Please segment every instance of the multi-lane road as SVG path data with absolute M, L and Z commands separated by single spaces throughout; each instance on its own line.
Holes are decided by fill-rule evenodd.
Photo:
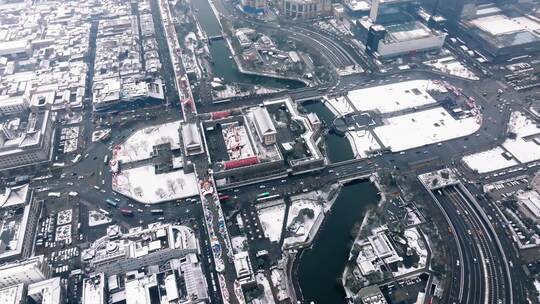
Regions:
M 495 234 L 492 225 L 481 215 L 481 211 L 474 207 L 474 203 L 464 190 L 457 186 L 450 186 L 434 192 L 435 196 L 451 223 L 450 229 L 453 229 L 458 242 L 457 247 L 458 254 L 454 254 L 453 262 L 459 271 L 455 272 L 453 282 L 459 282 L 459 288 L 452 288 L 449 295 L 448 303 L 521 303 L 518 299 L 514 299 L 512 285 L 512 279 L 509 268 L 507 257 L 500 244 L 499 236 Z

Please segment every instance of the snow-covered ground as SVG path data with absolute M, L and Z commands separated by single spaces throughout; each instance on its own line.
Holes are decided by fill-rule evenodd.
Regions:
M 151 126 L 135 131 L 124 143 L 120 145 L 120 149 L 118 149 L 114 158 L 119 161 L 126 163 L 150 158 L 154 146 L 170 142 L 172 150 L 180 148 L 180 134 L 179 130 L 181 121 L 175 121 L 173 122 L 167 123 L 155 126 Z
M 367 130 L 361 130 L 357 131 L 350 131 L 345 134 L 350 143 L 353 149 L 356 158 L 364 158 L 368 156 L 369 151 L 379 150 L 381 148 L 379 144 L 373 135 L 371 131 Z
M 419 267 L 425 267 L 427 261 L 427 257 L 428 253 L 427 250 L 426 245 L 420 235 L 416 227 L 408 229 L 404 231 L 404 235 L 407 240 L 408 246 L 412 248 L 416 252 L 420 258 L 419 262 Z
M 454 119 L 445 109 L 441 107 L 431 109 L 389 118 L 384 121 L 385 125 L 377 127 L 373 130 L 384 146 L 389 147 L 392 152 L 397 152 L 440 142 L 460 137 L 469 135 L 477 131 L 481 125 L 477 122 L 475 117 L 470 117 L 458 120 Z
M 464 157 L 463 160 L 471 169 L 476 170 L 480 173 L 486 173 L 518 165 L 540 160 L 540 145 L 535 142 L 535 138 L 540 138 L 540 129 L 534 121 L 521 112 L 512 112 L 508 126 L 508 131 L 517 135 L 514 139 L 509 138 L 504 141 L 502 145 L 493 149 L 470 155 Z M 508 160 L 501 155 L 507 150 L 514 158 Z
M 444 73 L 451 75 L 468 79 L 473 80 L 479 80 L 479 78 L 470 70 L 467 67 L 452 56 L 441 58 L 436 60 L 428 61 L 424 62 L 425 65 L 432 67 Z
M 149 204 L 184 198 L 194 196 L 198 194 L 197 180 L 194 173 L 185 173 L 181 170 L 160 174 L 155 174 L 154 166 L 150 165 L 121 171 L 113 181 L 113 190 L 133 199 L 140 202 Z
M 55 241 L 58 242 L 65 241 L 68 243 L 70 243 L 71 239 L 71 225 L 68 224 L 68 225 L 57 226 L 56 228 L 55 237 Z
M 419 260 L 417 266 L 408 268 L 404 266 L 400 266 L 397 271 L 394 271 L 391 273 L 395 276 L 402 276 L 412 272 L 416 271 L 425 267 L 427 262 L 427 257 L 428 251 L 427 253 L 426 245 L 420 235 L 416 228 L 411 228 L 404 231 L 404 235 L 407 241 L 407 246 L 411 248 L 419 256 Z
M 324 103 L 329 109 L 332 112 L 338 117 L 346 115 L 354 112 L 355 111 L 351 104 L 347 101 L 345 97 L 335 97 L 337 98 L 332 98 L 326 99 Z
M 63 210 L 58 212 L 56 221 L 56 225 L 59 226 L 71 223 L 72 221 L 72 213 L 73 213 L 71 209 L 67 209 L 69 210 Z
M 273 242 L 279 242 L 281 235 L 285 213 L 285 209 L 286 209 L 284 204 L 280 204 L 260 209 L 257 211 L 260 222 L 265 235 L 268 238 Z
M 260 304 L 274 304 L 275 302 L 272 294 L 272 290 L 269 282 L 264 273 L 257 273 L 255 277 L 256 278 L 256 282 L 264 287 L 264 291 L 262 295 L 258 298 Z
M 481 174 L 503 169 L 516 165 L 519 163 L 514 159 L 507 160 L 502 154 L 506 151 L 501 147 L 496 147 L 496 148 L 478 153 L 473 154 L 463 157 L 463 162 L 470 168 L 476 171 Z
M 99 211 L 94 210 L 90 210 L 89 213 L 89 221 L 88 223 L 89 227 L 92 227 L 110 223 L 111 221 L 112 223 L 112 219 L 103 213 Z
M 408 81 L 355 90 L 349 92 L 348 97 L 351 102 L 358 111 L 377 111 L 381 113 L 389 113 L 408 109 L 436 102 L 426 90 L 434 90 L 447 91 L 442 85 L 436 84 L 430 80 L 412 80 Z
M 293 234 L 284 240 L 284 247 L 305 242 L 316 232 L 316 229 L 312 229 L 316 223 L 320 224 L 324 215 L 322 206 L 315 201 L 305 200 L 297 200 L 292 203 L 289 210 L 287 221 L 287 230 Z M 301 223 L 293 223 L 293 221 L 299 214 L 302 209 L 309 209 L 313 210 L 314 216 L 312 219 L 306 216 Z
M 247 250 L 247 238 L 243 235 L 239 235 L 241 236 L 236 236 L 231 238 L 231 243 L 234 253 L 242 252 L 243 251 Z

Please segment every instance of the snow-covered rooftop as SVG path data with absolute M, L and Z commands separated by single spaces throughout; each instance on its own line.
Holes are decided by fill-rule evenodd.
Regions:
M 357 110 L 362 111 L 377 111 L 381 113 L 389 113 L 409 109 L 415 107 L 431 104 L 436 102 L 427 91 L 430 90 L 445 90 L 443 86 L 435 83 L 430 80 L 413 80 L 407 81 L 350 91 L 347 96 Z
M 254 152 L 245 127 L 246 126 L 240 125 L 236 122 L 231 123 L 223 125 L 222 132 L 229 158 L 229 160 L 234 160 L 241 159 L 249 157 L 254 156 Z
M 496 148 L 478 153 L 473 154 L 463 157 L 463 162 L 470 168 L 476 171 L 481 174 L 503 169 L 519 164 L 515 159 L 508 159 L 502 156 L 505 151 L 502 147 L 496 147 Z
M 504 141 L 501 147 L 463 157 L 463 161 L 472 169 L 476 169 L 480 173 L 485 173 L 513 166 L 522 163 L 527 163 L 540 160 L 540 129 L 534 121 L 521 112 L 512 112 L 508 125 L 508 131 L 515 134 L 515 138 L 509 138 Z M 508 160 L 501 155 L 506 150 L 513 158 Z
M 474 19 L 471 22 L 471 23 L 491 35 L 495 36 L 516 33 L 516 32 L 527 31 L 533 32 L 534 31 L 540 30 L 540 22 L 524 16 L 518 17 L 509 17 L 505 15 L 501 14 L 488 16 Z
M 472 134 L 478 130 L 480 126 L 475 117 L 470 117 L 462 119 L 456 120 L 442 107 L 439 107 L 431 109 L 389 118 L 385 120 L 385 125 L 377 127 L 373 130 L 381 142 L 393 152 L 401 151 L 436 143 Z

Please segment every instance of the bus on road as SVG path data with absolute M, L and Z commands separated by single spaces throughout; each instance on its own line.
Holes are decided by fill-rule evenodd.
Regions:
M 277 199 L 281 196 L 278 194 L 274 194 L 276 195 L 271 195 L 263 197 L 261 197 L 257 198 L 256 202 L 261 202 L 268 201 L 273 199 Z
M 268 192 L 264 192 L 262 193 L 258 195 L 257 194 L 257 198 L 260 198 L 265 197 L 270 195 L 270 193 Z
M 106 203 L 111 206 L 116 208 L 118 204 L 117 202 L 111 199 L 106 199 Z
M 49 192 L 48 195 L 50 197 L 57 197 L 57 198 L 61 197 L 61 193 L 59 192 Z
M 163 214 L 163 209 L 153 209 L 150 211 L 152 213 L 150 214 L 157 215 Z
M 121 208 L 123 209 L 120 209 L 120 212 L 123 214 L 121 215 L 128 216 L 133 216 L 133 210 L 125 208 Z

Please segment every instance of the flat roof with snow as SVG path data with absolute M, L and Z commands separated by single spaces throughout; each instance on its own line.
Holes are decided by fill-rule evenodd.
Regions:
M 470 117 L 457 120 L 450 115 L 445 109 L 441 107 L 431 109 L 389 118 L 384 121 L 385 125 L 377 127 L 373 130 L 384 146 L 390 148 L 392 152 L 397 152 L 440 142 L 472 134 L 480 128 L 480 124 L 478 124 L 475 117 Z
M 473 154 L 463 157 L 463 162 L 470 168 L 476 171 L 481 174 L 499 170 L 511 167 L 519 163 L 513 158 L 507 159 L 503 155 L 506 151 L 501 147 L 496 147 L 496 148 L 478 153 Z
M 529 211 L 533 216 L 539 219 L 540 219 L 540 194 L 536 191 L 526 191 L 528 192 L 519 193 L 517 196 L 519 202 L 523 204 Z
M 408 109 L 429 104 L 432 104 L 436 102 L 433 98 L 427 91 L 430 90 L 446 90 L 441 85 L 437 84 L 430 80 L 412 80 L 408 81 L 350 91 L 347 96 L 355 108 L 359 111 L 376 111 L 382 113 L 389 113 Z
M 513 17 L 502 14 L 498 14 L 476 18 L 465 23 L 471 26 L 473 31 L 486 40 L 497 47 L 503 47 L 520 45 L 540 41 L 540 21 L 535 17 L 527 15 Z

